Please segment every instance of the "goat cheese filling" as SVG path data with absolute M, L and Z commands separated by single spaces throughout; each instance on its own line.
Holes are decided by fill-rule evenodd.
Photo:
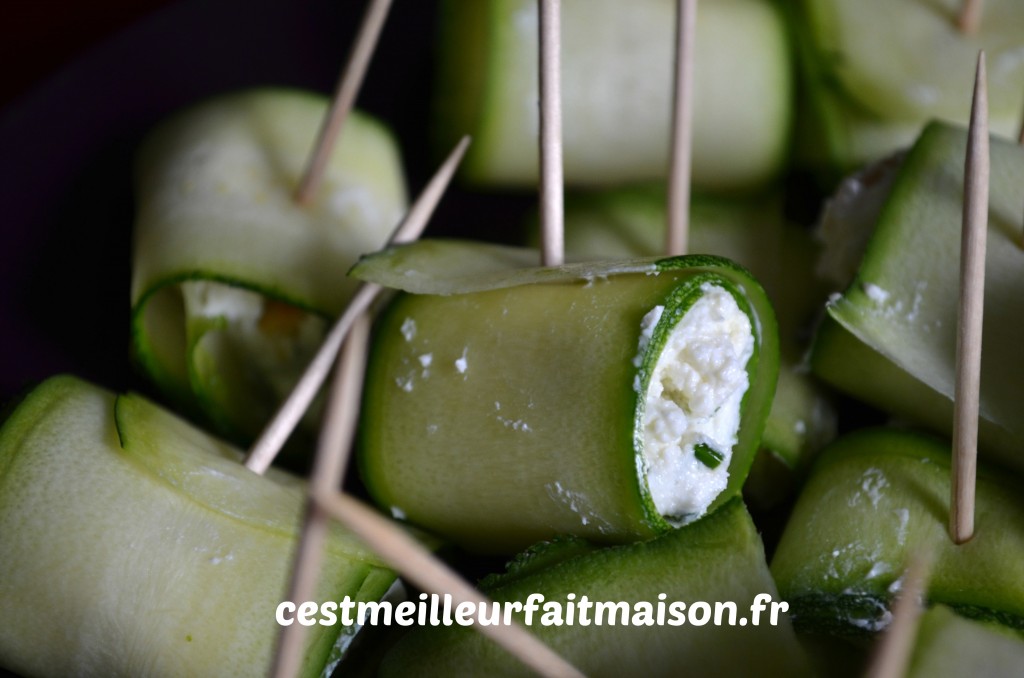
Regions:
M 747 366 L 755 345 L 751 321 L 727 290 L 706 282 L 702 287 L 703 294 L 671 329 L 652 372 L 644 398 L 644 439 L 643 457 L 649 491 L 656 508 L 670 522 L 685 523 L 696 519 L 705 513 L 711 503 L 727 486 L 729 465 L 740 427 L 742 400 L 749 386 Z M 641 353 L 645 350 L 664 309 L 657 305 L 642 320 Z
M 312 314 L 281 302 L 273 301 L 256 292 L 213 281 L 189 281 L 180 283 L 186 317 L 191 318 L 220 319 L 221 323 L 218 331 L 222 332 L 241 364 L 248 366 L 249 380 L 269 392 L 276 401 L 287 396 L 321 344 L 327 329 L 326 321 Z

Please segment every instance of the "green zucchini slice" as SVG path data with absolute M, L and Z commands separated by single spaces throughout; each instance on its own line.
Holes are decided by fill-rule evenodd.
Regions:
M 328 103 L 320 95 L 290 90 L 252 90 L 220 97 L 180 113 L 154 132 L 140 151 L 132 287 L 132 333 L 134 353 L 142 370 L 183 409 L 206 418 L 224 433 L 243 441 L 255 436 L 289 390 L 320 343 L 328 320 L 340 313 L 356 286 L 344 273 L 360 255 L 380 248 L 404 211 L 406 198 L 400 160 L 390 132 L 371 118 L 356 112 L 347 122 L 320 189 L 309 206 L 297 207 L 292 197 Z
M 713 514 L 647 542 L 576 553 L 507 577 L 495 576 L 481 586 L 496 603 L 517 602 L 523 607 L 533 594 L 543 596 L 541 609 L 531 616 L 530 630 L 589 676 L 678 675 L 683 667 L 695 667 L 701 675 L 726 676 L 774 675 L 801 676 L 810 672 L 785 613 L 778 617 L 778 625 L 770 625 L 766 614 L 761 614 L 758 625 L 753 625 L 749 605 L 759 593 L 778 600 L 756 529 L 741 502 L 735 498 Z M 526 668 L 472 628 L 434 626 L 417 629 L 401 640 L 384 659 L 381 676 L 526 675 Z M 702 613 L 694 601 L 704 601 L 713 609 L 725 601 L 735 604 L 737 625 L 696 624 Z M 574 604 L 573 622 L 559 625 L 542 624 L 546 604 L 560 603 L 565 619 L 570 601 Z M 525 624 L 526 616 L 522 608 L 514 616 Z M 723 607 L 721 618 L 727 622 L 731 613 Z M 673 616 L 673 603 L 684 621 Z M 623 609 L 628 609 L 628 623 L 623 622 Z
M 968 619 L 956 614 L 947 607 L 941 605 L 928 610 L 922 617 L 907 678 L 956 678 L 969 675 L 978 678 L 1001 678 L 1019 673 L 1024 663 L 1024 640 L 1020 635 L 1000 626 Z
M 698 197 L 692 202 L 690 212 L 690 252 L 727 257 L 749 269 L 769 294 L 778 320 L 780 336 L 780 368 L 778 386 L 761 445 L 775 460 L 754 469 L 780 463 L 784 468 L 806 470 L 813 456 L 835 436 L 836 414 L 826 394 L 807 371 L 804 361 L 806 331 L 827 297 L 826 289 L 813 273 L 818 249 L 809 232 L 783 220 L 777 199 L 729 201 Z M 565 247 L 569 258 L 609 259 L 618 257 L 655 256 L 664 249 L 666 216 L 664 188 L 655 187 L 567 195 L 565 210 Z M 758 481 L 760 497 L 782 496 L 767 478 L 754 478 L 752 473 L 751 482 Z
M 902 162 L 881 205 L 871 238 L 851 286 L 828 304 L 826 319 L 815 340 L 811 357 L 812 369 L 827 382 L 874 405 L 947 434 L 952 422 L 963 176 L 966 131 L 936 122 L 928 127 Z M 1024 419 L 1019 415 L 1024 404 L 1024 356 L 1018 346 L 1024 328 L 1024 300 L 1017 292 L 1024 278 L 1024 251 L 1020 246 L 1021 212 L 1020 188 L 1024 183 L 1024 148 L 993 138 L 991 149 L 991 180 L 986 274 L 979 444 L 981 451 L 1002 463 L 1024 470 Z
M 1016 135 L 1024 99 L 1024 63 L 1018 55 L 1024 46 L 1024 5 L 1014 0 L 992 0 L 986 3 L 979 31 L 967 36 L 956 28 L 956 18 L 962 4 L 954 0 L 801 0 L 793 4 L 794 29 L 806 81 L 804 109 L 810 119 L 799 127 L 814 134 L 801 145 L 815 155 L 817 163 L 846 171 L 911 144 L 923 126 L 933 118 L 967 124 L 974 68 L 979 50 L 985 50 L 988 58 L 990 130 L 1006 137 Z
M 382 316 L 369 363 L 361 429 L 361 471 L 376 501 L 393 512 L 476 551 L 510 552 L 565 532 L 604 542 L 621 542 L 653 536 L 721 505 L 740 490 L 759 442 L 779 369 L 775 318 L 762 289 L 743 269 L 725 259 L 700 256 L 582 264 L 553 268 L 516 268 L 512 261 L 536 260 L 536 252 L 461 242 L 423 241 L 366 258 L 352 273 L 361 279 L 417 292 L 399 295 Z M 711 442 L 730 459 L 712 470 L 693 457 L 694 445 Z
M 574 185 L 612 185 L 664 177 L 668 163 L 674 46 L 675 4 L 672 0 L 566 0 L 561 4 L 562 97 L 565 125 L 563 135 L 565 180 Z M 736 190 L 762 184 L 777 175 L 786 160 L 793 108 L 793 68 L 785 22 L 774 3 L 758 0 L 718 0 L 701 7 L 696 22 L 692 179 L 697 187 L 716 190 Z M 448 0 L 441 9 L 436 127 L 441 148 L 468 132 L 475 138 L 464 163 L 464 176 L 477 184 L 536 186 L 538 167 L 537 9 L 533 0 Z
M 910 555 L 925 551 L 935 558 L 926 595 L 931 603 L 943 603 L 966 615 L 1024 629 L 1024 504 L 1012 478 L 984 467 L 979 468 L 976 504 L 976 535 L 970 542 L 957 547 L 948 536 L 950 484 L 950 443 L 923 434 L 893 429 L 870 429 L 841 438 L 823 452 L 792 513 L 770 567 L 783 598 L 789 602 L 796 629 L 841 635 L 868 635 L 884 629 L 891 619 L 890 604 Z
M 138 675 L 157 671 L 165 675 L 264 675 L 269 669 L 277 634 L 274 612 L 287 589 L 305 496 L 303 482 L 273 470 L 262 478 L 239 465 L 240 453 L 136 395 L 118 397 L 72 377 L 55 377 L 34 389 L 0 431 L 0 615 L 18 622 L 0 625 L 0 664 L 23 675 Z M 330 534 L 316 600 L 341 600 L 343 596 L 374 595 L 396 577 L 355 538 L 335 527 Z M 319 677 L 337 640 L 354 631 L 340 627 L 310 627 L 301 675 Z

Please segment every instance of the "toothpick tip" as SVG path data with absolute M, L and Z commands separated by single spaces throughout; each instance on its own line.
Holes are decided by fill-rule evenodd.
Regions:
M 366 10 L 353 46 L 345 66 L 309 159 L 308 164 L 295 190 L 293 198 L 298 206 L 305 207 L 311 202 L 325 174 L 329 158 L 354 103 L 367 71 L 393 0 L 370 0 Z
M 984 305 L 985 265 L 987 242 L 990 172 L 985 52 L 981 50 L 978 57 L 964 169 L 964 190 L 962 222 L 960 274 L 960 293 L 957 318 L 956 367 L 954 394 L 953 448 L 949 529 L 951 539 L 957 544 L 964 544 L 973 537 L 975 520 L 975 497 L 982 347 L 982 332 Z

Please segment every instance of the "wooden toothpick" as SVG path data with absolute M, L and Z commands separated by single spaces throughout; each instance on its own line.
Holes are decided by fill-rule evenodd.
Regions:
M 917 552 L 912 557 L 903 577 L 903 582 L 900 594 L 892 608 L 892 620 L 886 632 L 880 639 L 877 645 L 867 672 L 867 678 L 901 678 L 906 675 L 916 638 L 932 560 Z
M 539 26 L 540 142 L 540 189 L 542 248 L 541 253 L 541 266 L 556 266 L 564 263 L 564 209 L 563 186 L 561 92 L 560 77 L 560 0 L 539 0 Z
M 287 600 L 301 602 L 314 599 L 329 526 L 330 518 L 312 497 L 329 491 L 337 491 L 343 481 L 350 447 L 356 426 L 370 327 L 369 316 L 363 313 L 356 318 L 346 339 L 339 359 L 335 378 L 329 395 L 325 419 L 318 442 L 310 484 L 311 499 L 307 502 L 305 519 L 296 553 Z M 282 628 L 271 675 L 280 678 L 290 678 L 297 675 L 302 660 L 306 628 L 297 622 Z
M 967 35 L 972 35 L 976 33 L 980 26 L 983 0 L 962 0 L 961 9 L 956 21 L 958 29 L 963 33 Z
M 363 19 L 354 45 L 340 79 L 329 111 L 322 125 L 312 154 L 305 172 L 296 190 L 294 198 L 299 205 L 309 204 L 323 177 L 327 163 L 345 120 L 352 108 L 368 67 L 390 7 L 393 0 L 371 0 Z
M 956 544 L 964 543 L 973 537 L 976 468 L 985 265 L 987 237 L 989 179 L 989 145 L 985 56 L 982 50 L 978 58 L 966 155 L 960 274 L 960 296 L 958 312 L 951 496 L 950 535 Z
M 336 519 L 360 538 L 377 554 L 405 578 L 426 592 L 451 595 L 455 607 L 464 602 L 472 603 L 477 612 L 490 601 L 400 528 L 354 498 L 335 492 L 316 496 L 317 502 Z M 583 677 L 580 672 L 517 622 L 508 625 L 474 625 L 477 630 L 489 637 L 539 675 L 555 677 Z
M 694 73 L 694 49 L 697 0 L 677 0 L 676 52 L 673 106 L 671 158 L 668 189 L 666 253 L 670 256 L 685 254 L 688 248 L 689 215 L 692 148 L 693 89 Z
M 259 474 L 265 473 L 312 402 L 329 373 L 344 339 L 357 318 L 368 309 L 382 289 L 376 284 L 363 284 L 358 289 L 344 312 L 327 335 L 322 345 L 289 395 L 253 445 L 245 460 L 246 467 Z M 388 245 L 416 240 L 427 224 L 451 180 L 469 145 L 470 137 L 464 137 L 456 146 L 432 178 L 390 237 Z

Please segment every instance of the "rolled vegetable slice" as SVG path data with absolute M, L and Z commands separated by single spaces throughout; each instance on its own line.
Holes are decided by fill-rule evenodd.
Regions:
M 540 550 L 508 574 L 483 581 L 482 588 L 499 605 L 515 601 L 520 607 L 514 616 L 589 676 L 678 675 L 683 666 L 699 667 L 701 675 L 730 676 L 769 675 L 801 676 L 810 673 L 785 613 L 772 625 L 764 613 L 754 625 L 749 606 L 760 593 L 778 601 L 758 534 L 739 499 L 734 499 L 710 516 L 647 542 L 587 551 L 572 543 Z M 512 658 L 470 628 L 434 626 L 415 630 L 392 649 L 381 666 L 381 676 L 422 675 L 523 675 L 523 670 Z M 714 625 L 701 609 L 701 604 L 715 610 L 724 624 Z M 538 608 L 528 616 L 523 612 L 531 598 Z M 554 624 L 556 606 L 563 623 Z M 551 549 L 564 552 L 556 555 L 544 553 Z
M 835 436 L 836 416 L 830 401 L 804 366 L 805 334 L 828 294 L 813 272 L 818 250 L 808 232 L 782 220 L 781 207 L 776 200 L 729 201 L 695 197 L 690 208 L 690 252 L 723 256 L 747 267 L 762 284 L 772 301 L 779 325 L 781 359 L 778 386 L 761 444 L 769 458 L 760 459 L 753 469 L 765 470 L 766 474 L 751 473 L 751 483 L 756 481 L 758 502 L 765 504 L 780 500 L 786 493 L 766 472 L 780 464 L 791 473 L 780 474 L 792 480 L 792 470 L 805 471 L 814 455 Z M 653 256 L 664 250 L 666 217 L 664 188 L 650 187 L 577 194 L 566 197 L 565 242 L 567 255 L 577 259 Z
M 353 270 L 356 277 L 405 290 L 382 315 L 368 369 L 361 429 L 360 468 L 371 492 L 382 507 L 477 551 L 509 552 L 565 532 L 607 543 L 648 538 L 714 509 L 739 492 L 756 451 L 774 390 L 778 366 L 777 333 L 774 316 L 762 289 L 745 271 L 727 260 L 713 257 L 626 260 L 540 269 L 533 251 L 466 243 L 426 241 L 369 257 Z M 703 461 L 695 455 L 702 445 L 722 457 L 720 464 Z
M 829 303 L 825 320 L 814 342 L 811 357 L 812 370 L 829 383 L 876 406 L 947 434 L 952 424 L 963 175 L 967 131 L 935 122 L 922 135 L 891 176 L 863 193 L 871 196 L 869 208 L 860 213 L 854 200 L 841 209 L 852 222 L 869 215 L 863 226 L 873 232 L 850 288 Z M 991 148 L 991 171 L 979 433 L 979 450 L 1002 463 L 1024 470 L 1024 420 L 1019 416 L 1024 403 L 1024 361 L 1019 347 L 1024 311 L 1024 299 L 1017 293 L 1024 276 L 1024 256 L 1020 244 L 1020 188 L 1024 183 L 1024 148 L 993 138 Z M 835 233 L 840 236 L 845 228 L 836 226 Z
M 138 201 L 132 282 L 133 346 L 140 367 L 178 404 L 211 420 L 221 431 L 243 440 L 257 434 L 279 401 L 286 395 L 320 342 L 328 320 L 343 309 L 356 284 L 344 274 L 361 254 L 381 248 L 406 207 L 400 159 L 389 131 L 369 117 L 355 112 L 348 120 L 325 174 L 322 187 L 309 205 L 299 207 L 292 197 L 326 110 L 327 101 L 319 95 L 289 90 L 253 90 L 220 97 L 181 113 L 155 131 L 142 149 L 138 165 Z
M 912 553 L 932 554 L 933 564 L 926 593 L 929 602 L 945 604 L 963 614 L 1024 629 L 1024 502 L 1010 477 L 984 468 L 979 469 L 976 504 L 977 535 L 967 544 L 956 546 L 948 536 L 950 484 L 949 443 L 920 433 L 888 429 L 871 429 L 843 437 L 823 452 L 795 507 L 770 566 L 782 597 L 790 603 L 795 628 L 809 632 L 864 636 L 884 629 L 891 619 L 890 604 Z
M 1024 99 L 1024 64 L 1018 56 L 1024 45 L 1024 5 L 1014 0 L 989 0 L 985 4 L 979 29 L 970 35 L 956 29 L 955 21 L 963 3 L 952 0 L 925 2 L 919 0 L 799 0 L 790 10 L 796 20 L 793 32 L 801 52 L 800 62 L 807 82 L 803 107 L 808 117 L 800 126 L 802 147 L 813 163 L 848 170 L 912 143 L 922 127 L 934 117 L 967 124 L 971 87 L 978 50 L 985 49 L 989 61 L 990 127 L 995 133 L 1007 136 L 1016 135 Z
M 565 177 L 570 184 L 609 185 L 663 177 L 668 165 L 676 3 L 671 0 L 563 0 L 561 5 L 562 101 L 566 125 L 563 134 Z M 693 180 L 699 188 L 733 190 L 760 184 L 777 174 L 785 160 L 793 107 L 792 64 L 784 20 L 774 3 L 758 0 L 717 0 L 699 9 L 695 42 Z M 464 176 L 482 185 L 536 185 L 538 124 L 537 9 L 534 0 L 450 0 L 442 7 L 437 110 L 438 135 L 443 145 L 468 132 L 475 138 L 464 165 Z
M 44 382 L 26 397 L 0 431 L 0 615 L 18 622 L 0 625 L 0 664 L 23 675 L 262 675 L 268 672 L 278 630 L 274 612 L 287 588 L 305 497 L 303 482 L 272 469 L 262 478 L 240 465 L 241 454 L 136 395 L 117 396 L 68 376 Z M 337 527 L 331 530 L 316 600 L 377 599 L 396 577 L 363 545 Z M 356 630 L 339 625 L 310 627 L 301 675 L 318 677 Z

